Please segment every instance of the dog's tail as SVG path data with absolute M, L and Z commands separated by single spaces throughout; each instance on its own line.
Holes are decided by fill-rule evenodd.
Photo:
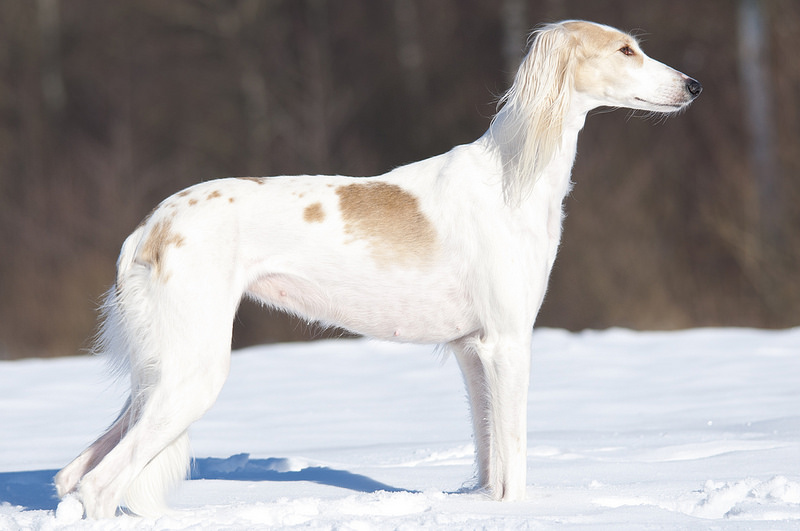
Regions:
M 146 226 L 140 226 L 124 242 L 117 264 L 116 284 L 106 293 L 101 309 L 101 325 L 95 341 L 94 352 L 105 357 L 112 372 L 118 379 L 130 375 L 131 393 L 128 404 L 129 412 L 127 416 L 121 415 L 121 438 L 136 424 L 146 406 L 150 391 L 158 382 L 161 372 L 161 355 L 164 348 L 158 322 L 161 313 L 154 298 L 151 272 L 146 265 L 136 262 L 137 252 L 149 233 Z M 167 495 L 174 486 L 187 477 L 191 458 L 188 435 L 185 431 L 155 456 L 129 484 L 122 495 L 126 507 L 134 513 L 144 516 L 156 516 L 165 513 Z
M 136 293 L 131 293 L 131 282 L 128 281 L 135 258 L 136 251 L 143 237 L 144 227 L 140 226 L 124 241 L 117 263 L 117 275 L 115 284 L 107 291 L 100 307 L 100 326 L 94 342 L 93 353 L 104 357 L 111 371 L 115 377 L 121 378 L 130 374 L 131 348 L 134 343 L 130 326 L 130 320 L 125 318 L 123 300 L 127 299 L 129 307 Z

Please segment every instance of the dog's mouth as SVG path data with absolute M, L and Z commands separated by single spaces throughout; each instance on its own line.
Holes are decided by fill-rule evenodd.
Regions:
M 649 106 L 659 108 L 655 110 L 664 111 L 674 111 L 678 110 L 682 108 L 689 103 L 689 101 L 681 102 L 676 102 L 664 103 L 656 102 L 642 98 L 638 97 L 634 97 L 635 100 L 645 104 Z

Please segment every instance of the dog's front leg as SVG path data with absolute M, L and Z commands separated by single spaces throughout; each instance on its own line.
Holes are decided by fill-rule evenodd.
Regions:
M 463 375 L 468 394 L 473 425 L 474 442 L 475 446 L 478 481 L 481 488 L 488 488 L 491 466 L 490 457 L 491 442 L 489 416 L 489 396 L 487 392 L 486 373 L 483 363 L 472 340 L 454 342 L 451 346 Z
M 526 491 L 527 455 L 527 406 L 530 366 L 530 341 L 505 343 L 501 341 L 494 345 L 493 351 L 484 354 L 489 357 L 483 362 L 487 370 L 487 377 L 491 425 L 490 438 L 491 449 L 489 483 L 493 497 L 507 501 L 524 499 Z
M 454 348 L 467 385 L 472 411 L 480 486 L 495 498 L 507 501 L 524 499 L 526 490 L 527 452 L 527 405 L 530 365 L 530 339 L 517 341 L 477 339 L 468 343 L 462 343 Z

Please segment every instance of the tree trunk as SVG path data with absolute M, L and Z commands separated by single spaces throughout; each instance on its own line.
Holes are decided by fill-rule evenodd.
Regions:
M 781 195 L 778 167 L 775 148 L 775 128 L 772 113 L 772 84 L 768 66 L 767 37 L 762 2 L 758 0 L 739 0 L 739 64 L 743 93 L 743 104 L 746 122 L 749 132 L 749 153 L 751 169 L 755 179 L 758 196 L 759 214 L 759 231 L 765 245 L 769 248 L 776 246 L 780 238 L 782 214 Z

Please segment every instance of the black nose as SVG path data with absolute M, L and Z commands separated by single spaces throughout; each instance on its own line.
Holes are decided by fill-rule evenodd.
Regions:
M 702 87 L 701 83 L 694 79 L 690 78 L 686 81 L 686 88 L 693 97 L 697 97 L 702 91 Z

